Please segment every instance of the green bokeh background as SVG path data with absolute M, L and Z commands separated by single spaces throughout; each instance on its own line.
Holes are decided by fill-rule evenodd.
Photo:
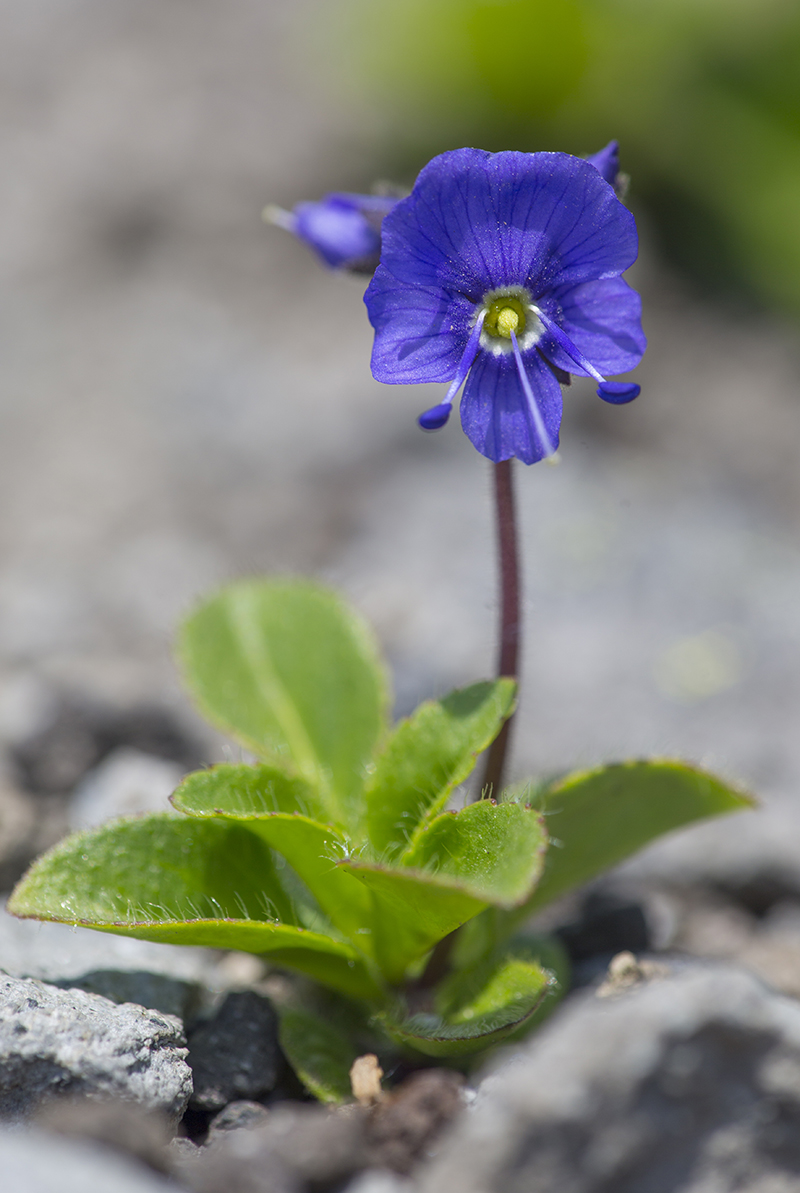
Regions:
M 704 291 L 719 298 L 800 313 L 800 4 L 791 0 L 390 0 L 336 0 L 324 35 L 329 62 L 342 83 L 355 91 L 377 119 L 376 165 L 390 176 L 410 178 L 432 154 L 465 143 L 487 148 L 561 149 L 580 154 L 595 151 L 614 136 L 621 140 L 623 168 L 633 176 L 631 203 L 647 214 L 660 250 Z

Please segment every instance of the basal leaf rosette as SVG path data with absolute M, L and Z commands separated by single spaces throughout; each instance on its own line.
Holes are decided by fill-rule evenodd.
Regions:
M 190 690 L 210 719 L 255 756 L 254 763 L 224 763 L 187 775 L 171 798 L 180 816 L 166 813 L 121 819 L 69 837 L 34 863 L 8 902 L 11 913 L 156 941 L 247 951 L 306 976 L 352 1006 L 398 1046 L 437 1056 L 464 1054 L 517 1032 L 547 1011 L 563 983 L 563 966 L 543 942 L 520 944 L 519 930 L 533 912 L 666 832 L 698 819 L 751 806 L 748 797 L 696 768 L 669 760 L 609 765 L 470 805 L 460 787 L 515 707 L 514 680 L 482 681 L 425 703 L 392 728 L 388 721 L 388 684 L 370 628 L 338 596 L 308 580 L 247 581 L 232 585 L 200 606 L 182 628 L 179 654 Z M 312 1008 L 292 1006 L 283 1013 L 285 1048 L 311 1091 L 329 1100 L 340 1098 L 354 1039 Z M 447 972 L 433 987 L 420 984 L 434 946 L 458 929 Z

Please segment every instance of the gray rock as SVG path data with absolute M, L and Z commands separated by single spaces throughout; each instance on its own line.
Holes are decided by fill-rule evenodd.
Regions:
M 18 919 L 5 913 L 4 906 L 0 910 L 0 969 L 16 977 L 31 977 L 46 981 L 59 981 L 105 970 L 128 972 L 144 971 L 191 983 L 212 981 L 219 956 L 211 949 L 165 945 L 103 933 L 69 925 Z
M 463 1078 L 452 1070 L 432 1069 L 413 1074 L 372 1108 L 351 1104 L 334 1110 L 306 1104 L 279 1103 L 271 1106 L 262 1121 L 253 1123 L 245 1130 L 220 1130 L 233 1107 L 214 1120 L 207 1145 L 199 1152 L 172 1153 L 179 1176 L 199 1193 L 296 1193 L 335 1186 L 363 1171 L 367 1174 L 364 1193 L 396 1193 L 412 1187 L 394 1175 L 409 1172 L 421 1157 L 428 1154 L 442 1128 L 463 1107 Z M 239 1110 L 232 1116 L 234 1127 L 242 1119 Z
M 176 1118 L 182 1114 L 191 1092 L 191 1073 L 185 1059 L 187 1052 L 180 1021 L 129 1003 L 120 1007 L 101 997 L 78 990 L 66 991 L 35 981 L 0 975 L 0 1118 L 17 1119 L 26 1116 L 53 1096 L 68 1094 L 128 1099 Z
M 0 723 L 0 738 L 5 738 L 16 776 L 25 789 L 39 797 L 69 797 L 92 771 L 101 775 L 95 791 L 86 796 L 91 810 L 98 800 L 111 800 L 121 792 L 124 802 L 126 788 L 150 789 L 161 772 L 151 763 L 165 761 L 177 767 L 178 775 L 202 763 L 204 755 L 197 742 L 168 709 L 157 704 L 100 699 L 78 691 L 65 691 L 52 687 L 47 701 L 38 700 L 38 719 L 24 715 L 16 725 Z M 0 722 L 3 718 L 3 705 L 21 695 L 23 705 L 30 702 L 20 689 L 19 676 L 9 691 L 0 674 Z M 102 763 L 122 751 L 123 765 L 105 772 Z M 125 750 L 131 751 L 130 766 L 125 766 Z
M 129 747 L 122 747 L 110 754 L 102 763 L 87 774 L 76 789 L 69 806 L 69 827 L 78 830 L 95 826 L 115 817 L 150 812 L 174 812 L 168 798 L 178 785 L 185 771 L 178 763 L 153 756 Z
M 133 1102 L 105 1098 L 101 1100 L 89 1097 L 69 1098 L 62 1097 L 46 1103 L 35 1117 L 33 1125 L 52 1134 L 91 1141 L 112 1149 L 138 1161 L 156 1172 L 167 1174 L 171 1171 L 169 1146 L 173 1138 L 172 1124 L 163 1113 L 150 1111 Z
M 592 991 L 573 999 L 529 1044 L 486 1077 L 472 1106 L 418 1180 L 420 1193 L 451 1189 L 466 1193 L 719 1193 L 731 1190 L 800 1190 L 800 1005 L 766 988 L 750 975 L 729 965 L 675 964 L 670 975 L 600 1000 Z
M 456 1071 L 440 1068 L 431 1068 L 412 1074 L 374 1106 L 368 1123 L 367 1136 L 367 1154 L 370 1167 L 389 1170 L 404 1175 L 410 1173 L 422 1157 L 426 1156 L 445 1128 L 460 1112 L 464 1105 L 464 1078 Z
M 0 774 L 0 890 L 9 890 L 32 858 L 35 820 L 35 811 L 32 802 L 14 787 L 4 776 Z
M 228 994 L 212 1019 L 199 1024 L 189 1035 L 189 1063 L 192 1068 L 194 1080 L 193 1107 L 204 1110 L 219 1110 L 230 1102 L 245 1099 L 256 1101 L 272 1090 L 276 1083 L 281 1063 L 281 1056 L 277 1036 L 277 1017 L 268 999 L 254 991 L 240 991 Z
M 242 1128 L 251 1128 L 264 1122 L 269 1114 L 268 1109 L 262 1104 L 249 1100 L 242 1100 L 229 1103 L 212 1121 L 209 1126 L 209 1137 L 210 1141 L 218 1132 L 225 1132 Z
M 180 1193 L 174 1184 L 126 1158 L 79 1141 L 55 1138 L 41 1131 L 23 1133 L 0 1128 L 0 1169 L 4 1189 L 12 1193 L 126 1193 Z
M 219 992 L 258 980 L 263 973 L 263 965 L 253 956 L 235 953 L 222 955 L 211 949 L 154 943 L 63 924 L 18 919 L 5 913 L 4 904 L 0 901 L 0 970 L 17 977 L 35 978 L 68 988 L 77 988 L 100 994 L 118 1003 L 130 1002 L 189 1019 L 196 1013 L 200 987 Z
M 73 979 L 63 979 L 52 984 L 64 989 L 76 989 L 99 995 L 117 1004 L 131 1003 L 185 1020 L 193 1015 L 201 1001 L 203 992 L 198 985 L 156 973 L 145 971 L 97 970 Z
M 179 1156 L 176 1160 L 176 1174 L 197 1193 L 300 1193 L 308 1188 L 326 1188 L 334 1182 L 339 1183 L 366 1167 L 365 1132 L 368 1114 L 362 1107 L 352 1106 L 331 1110 L 315 1105 L 285 1103 L 274 1108 L 265 1122 L 250 1129 L 221 1132 L 194 1155 Z
M 368 1170 L 355 1178 L 351 1183 L 346 1186 L 344 1193 L 411 1193 L 414 1186 L 411 1181 L 403 1178 L 392 1172 L 381 1170 Z
M 181 1136 L 177 1136 L 170 1141 L 167 1152 L 171 1170 L 185 1161 L 195 1158 L 198 1154 L 200 1150 L 200 1145 L 187 1137 Z
M 44 980 L 67 989 L 82 989 L 120 1003 L 129 1002 L 183 1018 L 194 1012 L 198 999 L 199 986 L 208 982 L 213 985 L 218 959 L 212 950 L 164 945 L 59 924 L 17 919 L 0 908 L 0 970 L 12 976 Z

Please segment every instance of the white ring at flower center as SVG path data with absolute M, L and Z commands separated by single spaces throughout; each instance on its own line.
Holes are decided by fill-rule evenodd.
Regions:
M 523 334 L 517 333 L 517 341 L 520 351 L 524 352 L 533 347 L 545 336 L 546 332 L 544 325 L 539 318 L 538 309 L 533 303 L 530 293 L 523 286 L 497 288 L 486 293 L 471 322 L 472 327 L 481 316 L 485 317 L 491 305 L 501 298 L 514 298 L 524 307 L 526 318 L 526 325 Z M 482 329 L 480 340 L 480 348 L 495 355 L 513 355 L 513 347 L 510 338 L 496 336 Z

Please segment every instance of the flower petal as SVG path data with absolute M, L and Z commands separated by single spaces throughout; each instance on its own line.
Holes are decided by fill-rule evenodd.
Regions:
M 596 168 L 604 179 L 611 185 L 615 185 L 619 171 L 619 142 L 613 139 L 603 149 L 592 155 L 587 156 L 585 160 Z
M 524 355 L 525 370 L 550 441 L 549 445 L 542 442 L 536 430 L 536 423 L 519 377 L 514 356 L 497 356 L 483 351 L 478 357 L 468 377 L 461 403 L 461 417 L 463 429 L 477 450 L 495 462 L 515 456 L 528 465 L 545 458 L 558 444 L 562 407 L 560 386 L 547 366 L 534 351 Z
M 639 363 L 646 347 L 646 338 L 641 327 L 641 298 L 622 278 L 612 278 L 555 291 L 543 306 L 596 369 L 602 374 L 613 375 L 631 370 Z M 549 338 L 538 345 L 552 363 L 575 375 L 589 375 Z
M 567 154 L 504 152 L 493 154 L 473 149 L 462 149 L 439 155 L 421 171 L 411 195 L 400 201 L 383 222 L 382 264 L 399 280 L 462 294 L 477 303 L 488 289 L 525 284 L 537 298 L 553 287 L 615 276 L 631 265 L 637 256 L 638 243 L 634 219 L 592 164 Z
M 376 332 L 371 361 L 373 376 L 379 381 L 390 384 L 450 381 L 454 376 L 470 335 L 470 320 L 474 312 L 473 305 L 462 298 L 449 299 L 439 288 L 415 286 L 400 282 L 381 265 L 377 270 L 364 296 L 370 320 Z
M 380 249 L 380 233 L 372 227 L 367 217 L 351 202 L 344 197 L 329 195 L 319 202 L 302 202 L 297 204 L 294 209 L 296 235 L 314 248 L 330 267 L 337 268 L 352 259 L 357 259 L 378 253 Z

